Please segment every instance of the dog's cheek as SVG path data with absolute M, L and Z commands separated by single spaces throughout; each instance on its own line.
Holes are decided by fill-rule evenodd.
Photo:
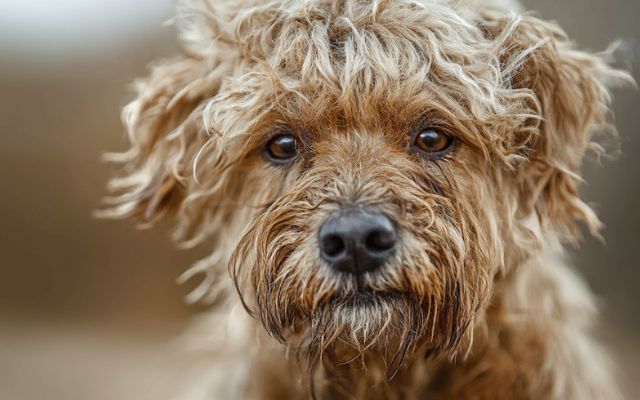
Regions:
M 428 201 L 412 205 L 413 212 L 403 217 L 408 238 L 405 242 L 405 274 L 412 292 L 428 304 L 426 317 L 433 319 L 428 322 L 427 340 L 434 346 L 454 352 L 462 348 L 467 343 L 477 317 L 482 314 L 490 299 L 493 276 L 499 267 L 502 256 L 500 228 L 496 205 L 493 171 L 475 165 L 472 158 L 467 158 L 464 163 L 451 163 L 441 171 L 447 174 L 447 179 L 439 179 L 436 183 L 444 189 L 438 196 L 428 196 Z
M 278 193 L 272 201 L 260 211 L 239 242 L 231 261 L 231 269 L 241 296 L 245 299 L 248 307 L 259 317 L 267 331 L 279 340 L 285 341 L 300 318 L 311 313 L 314 305 L 321 301 L 323 293 L 330 292 L 331 288 L 321 282 L 322 271 L 319 265 L 314 233 L 321 213 L 308 202 L 309 192 L 313 192 L 313 187 L 299 188 L 294 187 L 283 193 Z

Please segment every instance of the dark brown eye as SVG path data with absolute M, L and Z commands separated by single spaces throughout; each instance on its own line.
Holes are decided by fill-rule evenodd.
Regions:
M 296 137 L 289 134 L 285 134 L 276 137 L 270 140 L 265 148 L 266 154 L 270 161 L 280 164 L 285 163 L 292 160 L 298 156 L 297 141 Z
M 420 133 L 415 137 L 414 146 L 426 153 L 433 154 L 442 152 L 448 149 L 451 145 L 453 141 L 451 137 L 435 129 L 426 129 Z

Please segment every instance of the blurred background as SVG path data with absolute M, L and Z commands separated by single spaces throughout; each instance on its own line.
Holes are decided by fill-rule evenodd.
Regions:
M 182 301 L 189 288 L 176 285 L 175 278 L 201 254 L 173 249 L 166 226 L 140 233 L 132 223 L 94 220 L 91 211 L 99 205 L 110 169 L 99 162 L 102 151 L 125 149 L 126 142 L 119 118 L 120 108 L 131 98 L 130 81 L 145 74 L 148 62 L 177 53 L 173 29 L 162 24 L 173 15 L 170 0 L 102 0 L 0 1 L 0 183 L 0 398 L 9 400 L 156 399 L 166 390 L 164 378 L 174 374 L 168 349 L 196 310 Z M 640 398 L 640 287 L 640 205 L 640 92 L 629 89 L 616 91 L 614 110 L 624 155 L 601 166 L 587 164 L 585 196 L 595 205 L 607 227 L 605 232 L 606 246 L 589 238 L 580 251 L 572 251 L 572 258 L 601 300 L 604 319 L 601 335 L 616 355 L 629 398 Z M 618 37 L 626 42 L 626 67 L 640 79 L 640 0 L 528 0 L 524 4 L 544 17 L 558 21 L 583 49 L 601 50 Z

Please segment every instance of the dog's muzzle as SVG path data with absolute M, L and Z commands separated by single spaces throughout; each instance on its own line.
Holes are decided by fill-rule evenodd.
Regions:
M 320 256 L 330 266 L 337 271 L 357 275 L 367 272 L 372 272 L 380 268 L 393 253 L 397 242 L 397 231 L 391 219 L 382 213 L 369 209 L 354 207 L 342 211 L 338 214 L 331 217 L 320 227 L 318 234 L 318 240 Z

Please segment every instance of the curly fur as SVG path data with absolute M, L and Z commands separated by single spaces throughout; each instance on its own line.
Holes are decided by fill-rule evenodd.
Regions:
M 206 278 L 188 299 L 212 302 L 206 349 L 213 351 L 206 380 L 191 388 L 210 398 L 331 398 L 616 399 L 618 395 L 605 357 L 588 332 L 596 313 L 590 293 L 562 260 L 562 243 L 579 239 L 578 221 L 597 234 L 601 222 L 579 195 L 581 161 L 587 149 L 601 150 L 592 140 L 596 132 L 613 130 L 607 123 L 611 84 L 631 82 L 627 74 L 607 66 L 606 55 L 578 51 L 558 26 L 526 14 L 510 1 L 380 0 L 240 0 L 234 1 L 182 0 L 177 19 L 183 50 L 181 57 L 156 64 L 149 77 L 137 83 L 137 97 L 122 114 L 132 148 L 107 158 L 122 166 L 123 173 L 111 181 L 108 216 L 138 218 L 148 225 L 168 216 L 176 222 L 175 239 L 187 247 L 207 242 L 215 251 L 182 276 L 185 281 L 202 272 Z M 378 274 L 364 274 L 364 284 L 379 295 L 362 304 L 353 304 L 354 281 L 334 275 L 317 256 L 316 231 L 328 216 L 349 204 L 363 204 L 383 211 L 398 223 L 402 245 Z M 443 159 L 427 160 L 407 149 L 411 133 L 425 126 L 435 126 L 458 139 L 458 148 Z M 267 140 L 282 132 L 294 132 L 303 143 L 302 158 L 289 168 L 270 166 L 260 153 Z

